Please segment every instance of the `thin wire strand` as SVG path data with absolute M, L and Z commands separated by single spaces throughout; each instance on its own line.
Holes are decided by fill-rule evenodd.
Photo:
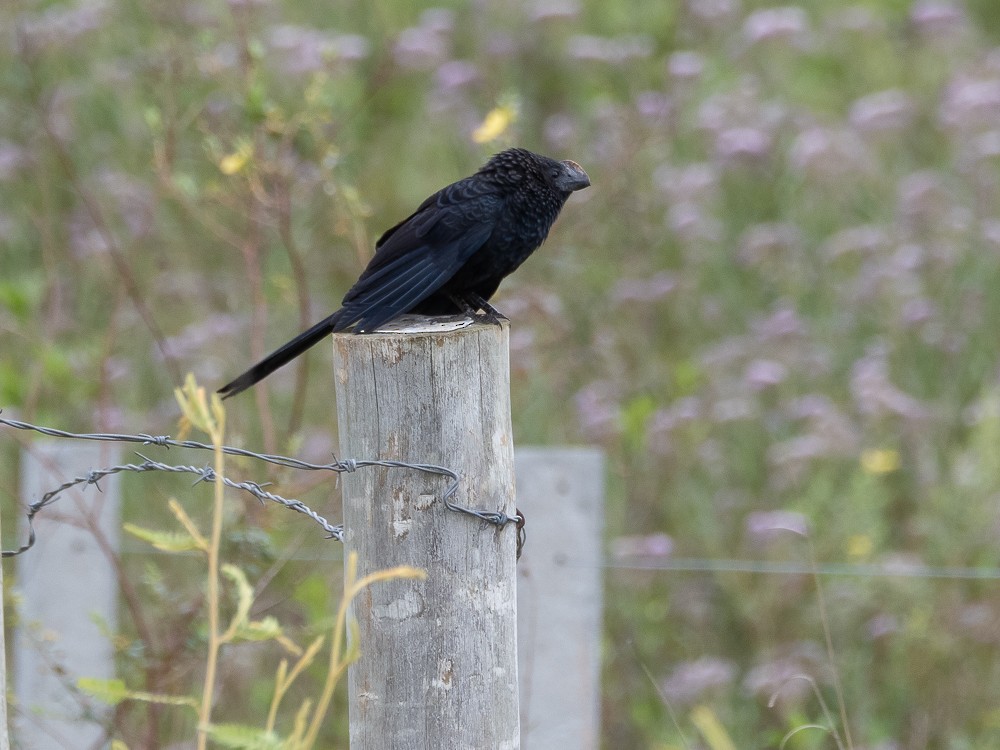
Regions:
M 982 567 L 951 567 L 896 563 L 868 564 L 838 563 L 822 563 L 815 567 L 805 564 L 733 559 L 678 558 L 650 560 L 646 559 L 625 558 L 605 561 L 600 567 L 610 570 L 696 572 L 801 575 L 811 575 L 816 572 L 824 576 L 848 576 L 870 578 L 900 578 L 996 580 L 1000 579 L 1000 568 Z M 567 566 L 573 566 L 572 561 L 567 561 Z
M 96 485 L 104 477 L 126 471 L 136 472 L 159 471 L 197 474 L 200 481 L 221 481 L 227 486 L 249 492 L 263 502 L 269 500 L 310 517 L 327 532 L 328 538 L 344 542 L 344 530 L 342 525 L 333 525 L 303 502 L 266 491 L 263 484 L 250 481 L 238 482 L 218 475 L 209 467 L 164 464 L 137 453 L 143 462 L 90 470 L 87 474 L 75 478 L 48 492 L 39 500 L 28 507 L 28 541 L 16 550 L 2 551 L 2 557 L 10 557 L 23 553 L 35 543 L 35 533 L 32 523 L 34 516 L 57 498 L 60 493 L 78 485 Z M 452 480 L 442 493 L 442 499 L 448 510 L 463 513 L 498 526 L 518 522 L 522 517 L 518 514 L 512 517 L 502 512 L 485 511 L 466 507 L 451 501 L 459 486 L 459 476 L 452 469 L 434 464 L 375 459 L 343 459 L 324 464 L 313 463 L 286 456 L 259 453 L 246 449 L 222 445 L 221 449 L 225 454 L 249 458 L 292 469 L 312 471 L 353 472 L 360 468 L 375 467 L 411 469 L 448 478 Z M 0 417 L 0 424 L 57 438 L 109 442 L 136 443 L 167 448 L 173 447 L 213 451 L 215 446 L 191 440 L 176 440 L 164 435 L 105 433 L 75 433 Z

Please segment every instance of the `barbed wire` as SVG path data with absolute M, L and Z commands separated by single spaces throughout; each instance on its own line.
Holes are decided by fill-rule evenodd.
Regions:
M 92 469 L 86 474 L 67 481 L 58 487 L 44 494 L 41 499 L 29 505 L 27 516 L 28 528 L 28 540 L 16 550 L 4 550 L 0 555 L 5 558 L 21 554 L 33 546 L 36 536 L 33 524 L 35 515 L 54 501 L 60 493 L 80 484 L 93 485 L 100 489 L 99 480 L 107 476 L 127 471 L 137 472 L 160 471 L 179 473 L 191 473 L 199 476 L 195 483 L 203 481 L 213 482 L 217 479 L 227 486 L 249 492 L 261 501 L 270 500 L 290 509 L 304 514 L 316 521 L 327 533 L 328 537 L 340 542 L 344 542 L 342 525 L 332 525 L 323 517 L 299 500 L 289 499 L 267 491 L 258 483 L 250 481 L 238 482 L 217 474 L 211 467 L 202 467 L 179 465 L 170 465 L 155 461 L 137 453 L 144 461 L 140 464 L 125 464 L 99 469 Z
M 89 471 L 65 482 L 28 506 L 28 539 L 19 549 L 2 551 L 2 558 L 21 554 L 32 547 L 36 539 L 32 521 L 38 512 L 55 501 L 61 493 L 79 485 L 97 485 L 100 479 L 117 473 L 159 471 L 196 474 L 198 478 L 195 483 L 220 481 L 227 486 L 248 492 L 263 502 L 268 500 L 310 517 L 326 531 L 328 538 L 344 542 L 343 524 L 333 525 L 300 500 L 286 498 L 263 489 L 267 485 L 251 481 L 239 482 L 217 474 L 210 466 L 174 465 L 155 461 L 137 452 L 143 462 L 118 465 Z M 459 475 L 449 468 L 433 464 L 377 459 L 343 459 L 324 464 L 314 463 L 291 457 L 260 453 L 244 448 L 221 446 L 222 453 L 253 459 L 288 468 L 311 471 L 352 472 L 365 467 L 375 467 L 409 469 L 446 477 L 452 480 L 441 495 L 447 510 L 467 514 L 497 526 L 516 523 L 523 527 L 523 518 L 519 513 L 512 517 L 505 513 L 469 508 L 451 501 L 459 486 Z M 106 433 L 75 433 L 0 417 L 0 424 L 57 438 L 107 442 L 135 443 L 166 448 L 172 447 L 211 451 L 215 449 L 212 445 L 190 440 L 177 440 L 165 435 Z

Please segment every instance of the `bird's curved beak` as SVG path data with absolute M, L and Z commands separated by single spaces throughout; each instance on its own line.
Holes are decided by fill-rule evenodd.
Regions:
M 564 172 L 557 180 L 557 187 L 567 192 L 571 192 L 583 189 L 591 185 L 589 177 L 583 168 L 577 163 L 571 160 L 565 160 L 560 163 L 565 167 Z

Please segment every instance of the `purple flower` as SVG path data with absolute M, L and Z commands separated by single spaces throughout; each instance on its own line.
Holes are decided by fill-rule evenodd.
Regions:
M 741 77 L 734 89 L 708 96 L 697 109 L 697 124 L 699 128 L 716 137 L 725 130 L 744 128 L 759 130 L 767 134 L 769 138 L 771 133 L 788 118 L 789 110 L 786 105 L 776 100 L 762 101 L 761 87 L 757 78 L 749 74 Z
M 855 132 L 844 129 L 838 130 L 816 126 L 802 131 L 794 140 L 789 151 L 789 161 L 792 167 L 820 180 L 839 180 L 844 177 L 867 173 L 873 161 L 871 156 Z
M 689 201 L 684 201 L 671 206 L 667 215 L 667 224 L 670 230 L 681 240 L 688 243 L 707 242 L 715 242 L 721 237 L 722 231 L 720 223 L 704 211 L 701 206 Z
M 455 24 L 455 12 L 446 8 L 429 8 L 421 13 L 419 21 L 419 26 L 432 32 L 440 34 L 448 34 L 452 32 Z
M 935 37 L 961 30 L 965 27 L 965 15 L 960 6 L 945 0 L 917 0 L 911 8 L 910 19 L 917 30 L 929 37 Z
M 568 114 L 561 113 L 552 115 L 545 120 L 544 127 L 546 142 L 553 147 L 560 150 L 567 149 L 578 140 L 578 122 Z
M 755 419 L 758 415 L 757 405 L 751 399 L 739 396 L 732 396 L 717 401 L 712 405 L 711 412 L 712 420 L 717 423 L 725 423 L 729 422 Z
M 100 172 L 94 181 L 101 193 L 110 198 L 118 216 L 133 238 L 142 238 L 147 236 L 153 227 L 155 215 L 155 198 L 152 190 L 145 183 L 126 173 L 108 169 Z
M 747 365 L 744 375 L 745 380 L 752 391 L 758 392 L 782 383 L 787 378 L 788 372 L 784 365 L 774 360 L 764 359 L 755 359 Z
M 596 381 L 580 389 L 574 397 L 578 420 L 583 434 L 589 439 L 602 440 L 609 438 L 618 431 L 619 407 L 618 402 L 609 383 L 602 381 Z
M 850 385 L 858 410 L 863 414 L 877 416 L 892 414 L 913 420 L 923 420 L 926 416 L 926 409 L 919 401 L 895 386 L 889 378 L 887 354 L 882 348 L 874 347 L 853 365 Z
M 30 165 L 31 160 L 25 148 L 9 140 L 0 139 L 0 183 L 9 180 L 16 176 Z
M 942 214 L 942 209 L 946 209 L 953 204 L 950 198 L 950 191 L 946 188 L 942 176 L 932 170 L 923 170 L 908 175 L 901 179 L 898 188 L 899 211 L 905 217 L 911 220 L 924 218 L 939 219 Z
M 703 410 L 701 400 L 694 396 L 689 396 L 677 400 L 667 408 L 658 409 L 651 416 L 647 425 L 647 442 L 651 451 L 659 455 L 670 455 L 672 451 L 671 441 L 673 432 L 680 426 L 693 422 L 701 418 Z
M 716 657 L 704 656 L 692 661 L 684 662 L 676 666 L 672 672 L 661 684 L 661 690 L 672 706 L 683 707 L 703 701 L 707 693 L 729 687 L 735 680 L 737 668 L 732 661 Z
M 576 18 L 580 12 L 580 5 L 578 0 L 535 0 L 531 6 L 529 14 L 532 20 L 539 21 L 561 19 L 569 19 Z
M 239 63 L 239 52 L 237 47 L 233 42 L 223 41 L 216 45 L 211 50 L 198 55 L 195 60 L 196 67 L 203 77 L 210 78 L 222 72 L 236 68 Z
M 718 192 L 719 180 L 719 172 L 709 163 L 696 163 L 680 167 L 664 164 L 656 169 L 653 176 L 654 184 L 665 193 L 672 202 L 691 201 L 698 203 L 706 203 L 714 200 Z
M 111 15 L 111 3 L 107 0 L 82 0 L 74 5 L 53 5 L 41 13 L 29 15 L 20 22 L 20 41 L 33 51 L 42 50 L 49 47 L 62 47 L 77 41 L 87 34 L 101 30 L 108 22 Z
M 189 359 L 212 349 L 219 341 L 234 340 L 239 333 L 244 322 L 240 317 L 226 314 L 210 315 L 195 323 L 188 325 L 179 333 L 166 339 L 164 343 L 167 351 L 174 357 L 180 359 Z
M 835 260 L 845 256 L 869 257 L 888 250 L 890 239 L 887 229 L 874 225 L 862 225 L 842 230 L 826 240 L 821 247 L 822 254 L 829 260 Z
M 89 178 L 88 187 L 108 201 L 109 205 L 113 206 L 125 230 L 134 238 L 142 238 L 148 235 L 153 225 L 155 211 L 152 191 L 143 183 L 125 173 L 108 170 Z M 71 212 L 67 221 L 70 248 L 78 258 L 108 252 L 109 232 L 113 237 L 119 229 L 96 224 L 91 213 L 80 204 Z
M 787 6 L 761 9 L 750 14 L 744 22 L 743 31 L 744 38 L 751 44 L 755 44 L 766 41 L 781 40 L 786 40 L 798 46 L 804 46 L 809 29 L 809 21 L 805 10 L 797 6 Z
M 805 537 L 809 536 L 809 527 L 806 517 L 800 513 L 790 511 L 776 510 L 774 511 L 761 511 L 750 513 L 746 520 L 746 530 L 749 537 L 757 543 L 768 543 L 778 537 L 785 536 L 789 532 Z
M 830 16 L 829 20 L 832 27 L 840 30 L 859 34 L 880 35 L 885 32 L 886 25 L 882 18 L 873 13 L 871 9 L 862 5 L 852 5 L 838 12 L 836 11 Z
M 394 47 L 394 56 L 401 67 L 418 70 L 431 70 L 441 65 L 448 57 L 450 49 L 450 37 L 454 24 L 454 12 L 439 8 L 424 11 L 421 15 L 419 25 L 405 29 L 400 34 Z
M 1000 219 L 983 219 L 980 225 L 980 233 L 982 238 L 993 247 L 994 251 L 1000 251 Z
M 945 126 L 962 133 L 995 127 L 1000 118 L 1000 78 L 971 78 L 960 76 L 950 83 L 945 90 L 939 110 L 939 119 Z
M 885 613 L 881 613 L 871 618 L 866 625 L 866 630 L 870 640 L 878 640 L 894 634 L 900 631 L 901 627 L 897 618 L 893 615 Z
M 305 429 L 301 436 L 301 443 L 299 448 L 296 452 L 297 456 L 303 460 L 320 463 L 328 463 L 337 452 L 338 448 L 329 430 L 316 428 Z
M 787 446 L 782 449 L 785 458 L 797 455 L 807 457 L 836 456 L 845 457 L 854 455 L 860 440 L 859 432 L 848 417 L 844 414 L 828 396 L 817 394 L 808 394 L 790 402 L 788 406 L 788 416 L 793 419 L 803 420 L 807 422 L 810 432 L 809 439 L 819 437 L 819 442 L 813 442 L 811 447 L 807 445 L 801 445 L 796 449 L 783 443 L 776 444 L 773 458 L 778 459 L 778 446 Z
M 991 605 L 985 602 L 979 602 L 964 605 L 957 610 L 956 624 L 964 634 L 981 643 L 996 643 L 1000 638 L 1000 620 L 998 614 Z
M 969 155 L 972 161 L 976 162 L 996 160 L 1000 155 L 1000 130 L 989 130 L 977 136 L 970 142 Z
M 285 73 L 291 75 L 304 75 L 325 69 L 331 62 L 363 59 L 369 54 L 370 45 L 367 39 L 361 36 L 350 34 L 338 35 L 312 28 L 288 24 L 271 27 L 267 39 L 268 47 L 279 68 Z
M 702 55 L 693 51 L 684 50 L 675 52 L 669 57 L 667 65 L 668 72 L 671 77 L 678 80 L 689 81 L 699 79 L 704 71 L 705 63 Z
M 617 303 L 632 303 L 636 302 L 645 303 L 657 301 L 665 297 L 677 287 L 677 281 L 675 276 L 667 272 L 660 272 L 648 278 L 628 278 L 617 281 L 611 292 L 611 299 Z
M 672 113 L 673 105 L 670 97 L 660 91 L 645 91 L 639 93 L 636 98 L 636 109 L 642 117 L 654 123 L 661 123 L 667 120 Z
M 394 47 L 394 55 L 396 60 L 402 67 L 417 70 L 429 70 L 439 65 L 446 59 L 449 52 L 449 41 L 433 30 L 418 26 L 405 29 L 401 32 Z
M 934 319 L 937 310 L 935 304 L 931 301 L 923 297 L 908 300 L 903 306 L 901 313 L 902 322 L 908 326 L 916 326 L 927 322 Z
M 580 60 L 603 62 L 614 64 L 622 64 L 634 60 L 647 58 L 652 55 L 654 47 L 652 38 L 646 35 L 623 35 L 616 37 L 604 37 L 589 35 L 574 35 L 567 41 L 567 53 L 570 57 Z
M 435 83 L 442 90 L 452 90 L 462 88 L 476 81 L 479 77 L 479 69 L 473 62 L 465 60 L 448 60 L 438 67 L 435 73 Z
M 625 536 L 619 537 L 613 540 L 611 545 L 612 555 L 617 558 L 642 557 L 669 557 L 673 551 L 674 543 L 670 536 L 664 533 L 655 533 L 647 535 Z
M 773 444 L 768 451 L 769 462 L 776 467 L 782 467 L 794 463 L 806 463 L 811 460 L 829 455 L 829 444 L 825 437 L 813 434 L 809 434 L 792 438 Z
M 832 409 L 837 409 L 829 396 L 822 394 L 807 394 L 791 401 L 788 407 L 789 416 L 796 419 L 813 419 L 822 416 Z
M 746 230 L 740 239 L 737 257 L 744 264 L 755 266 L 768 262 L 783 262 L 790 258 L 801 246 L 801 233 L 795 225 L 783 223 L 766 223 L 752 226 Z
M 768 317 L 754 322 L 752 326 L 755 338 L 762 343 L 792 337 L 804 336 L 807 331 L 807 327 L 795 310 L 789 307 L 781 307 Z
M 687 11 L 696 19 L 709 26 L 719 26 L 736 17 L 739 10 L 739 0 L 687 0 Z
M 804 676 L 815 678 L 816 674 L 822 670 L 824 661 L 822 649 L 815 643 L 800 643 L 791 648 L 788 653 L 759 664 L 748 671 L 743 681 L 744 688 L 760 700 L 767 702 L 776 701 L 786 708 L 795 706 L 812 696 L 812 689 Z
M 509 343 L 511 368 L 516 374 L 521 375 L 534 371 L 537 366 L 537 337 L 534 329 L 526 327 L 511 329 Z
M 884 573 L 888 575 L 909 576 L 918 575 L 922 574 L 926 567 L 925 563 L 914 553 L 899 552 L 885 556 L 881 561 L 881 568 Z
M 718 134 L 715 144 L 715 157 L 724 164 L 758 162 L 770 153 L 772 142 L 770 135 L 759 128 L 745 127 L 736 127 L 723 130 Z
M 855 101 L 851 106 L 849 116 L 851 124 L 862 133 L 875 134 L 894 134 L 908 127 L 914 118 L 915 106 L 910 96 L 898 88 L 867 95 Z

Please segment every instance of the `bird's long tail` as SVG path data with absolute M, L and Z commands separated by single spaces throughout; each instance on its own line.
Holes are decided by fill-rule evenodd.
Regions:
M 337 328 L 341 310 L 339 310 L 289 341 L 229 383 L 217 390 L 223 399 L 236 395 L 249 388 L 313 346 Z

